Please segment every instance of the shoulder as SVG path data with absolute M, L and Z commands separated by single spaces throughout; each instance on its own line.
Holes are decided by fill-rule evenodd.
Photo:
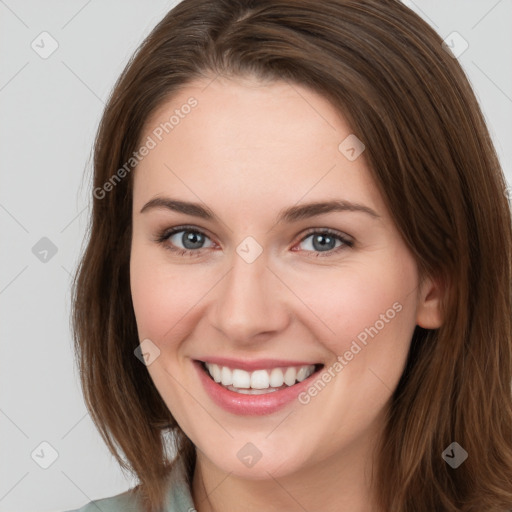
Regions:
M 142 512 L 142 509 L 133 490 L 129 490 L 114 496 L 96 500 L 90 502 L 78 509 L 67 511 L 65 512 L 99 512 L 97 511 L 106 512 Z
M 185 466 L 181 458 L 177 458 L 174 462 L 169 477 L 167 496 L 164 508 L 165 512 L 187 512 L 195 510 L 190 487 Z M 93 501 L 78 509 L 66 511 L 67 512 L 144 512 L 144 507 L 142 506 L 135 488 L 114 496 Z

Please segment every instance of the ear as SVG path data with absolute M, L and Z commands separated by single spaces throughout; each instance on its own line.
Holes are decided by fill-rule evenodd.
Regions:
M 440 277 L 435 278 L 429 277 L 425 277 L 421 283 L 419 288 L 417 309 L 416 316 L 416 324 L 426 329 L 437 329 L 442 325 L 443 321 L 441 306 L 443 296 L 445 291 L 445 287 L 444 283 Z

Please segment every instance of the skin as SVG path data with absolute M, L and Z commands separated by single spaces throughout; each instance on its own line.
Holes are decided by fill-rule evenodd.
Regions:
M 199 103 L 139 164 L 134 177 L 131 277 L 132 296 L 140 340 L 150 339 L 161 352 L 148 367 L 152 380 L 178 423 L 197 447 L 197 462 L 193 480 L 193 498 L 198 512 L 239 510 L 256 511 L 320 510 L 330 512 L 378 510 L 369 481 L 376 447 L 389 401 L 402 373 L 414 327 L 436 328 L 441 325 L 439 284 L 429 278 L 420 281 L 416 263 L 392 221 L 362 155 L 350 162 L 337 147 L 352 131 L 343 118 L 325 98 L 305 88 L 281 82 L 264 83 L 254 78 L 222 78 L 194 81 L 158 109 L 147 122 L 142 141 L 192 95 Z M 276 413 L 262 416 L 240 416 L 224 411 L 209 399 L 191 363 L 217 354 L 242 359 L 273 358 L 319 362 L 330 368 L 365 328 L 371 326 L 398 301 L 402 310 L 306 405 L 295 401 Z M 301 203 L 341 198 L 373 209 L 379 217 L 360 212 L 332 212 L 290 223 L 275 223 L 279 210 Z M 212 221 L 160 208 L 139 212 L 150 199 L 163 196 L 204 204 L 217 215 Z M 159 231 L 187 224 L 207 234 L 203 245 L 193 256 L 175 254 L 166 247 L 184 248 L 181 232 L 161 244 L 155 241 Z M 317 233 L 328 227 L 353 242 L 353 246 L 323 252 L 313 246 L 312 227 Z M 249 265 L 235 249 L 249 235 L 264 249 L 260 256 Z M 245 467 L 236 454 L 249 441 L 263 454 L 254 467 Z

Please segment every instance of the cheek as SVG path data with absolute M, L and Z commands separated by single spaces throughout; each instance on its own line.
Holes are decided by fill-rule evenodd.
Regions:
M 297 291 L 312 312 L 311 317 L 317 333 L 322 332 L 322 344 L 335 354 L 340 355 L 352 348 L 355 340 L 363 348 L 372 340 L 378 338 L 384 347 L 387 341 L 407 348 L 415 323 L 415 305 L 417 284 L 414 263 L 404 258 L 399 260 L 368 263 L 359 268 L 341 269 L 337 272 L 331 272 L 324 278 L 317 275 L 315 280 L 296 277 Z
M 165 332 L 173 322 L 174 319 L 178 319 L 179 312 L 178 308 L 183 301 L 173 300 L 173 295 L 168 285 L 156 276 L 155 268 L 152 269 L 143 264 L 140 265 L 136 262 L 132 264 L 131 275 L 131 287 L 132 299 L 139 335 L 140 339 L 147 338 L 158 344 Z
M 140 339 L 149 338 L 163 349 L 164 340 L 181 339 L 180 333 L 185 333 L 187 325 L 195 319 L 202 299 L 215 282 L 215 278 L 208 269 L 202 270 L 197 266 L 192 269 L 188 268 L 184 265 L 170 265 L 162 255 L 146 246 L 133 244 L 130 265 L 130 281 L 133 305 Z

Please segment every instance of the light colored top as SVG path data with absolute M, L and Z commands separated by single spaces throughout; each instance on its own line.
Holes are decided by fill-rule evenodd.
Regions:
M 181 458 L 176 461 L 169 476 L 169 484 L 165 506 L 162 512 L 196 512 L 193 502 L 189 485 L 186 480 L 186 470 Z M 129 490 L 114 496 L 93 501 L 83 506 L 82 508 L 66 512 L 144 512 L 138 501 Z

